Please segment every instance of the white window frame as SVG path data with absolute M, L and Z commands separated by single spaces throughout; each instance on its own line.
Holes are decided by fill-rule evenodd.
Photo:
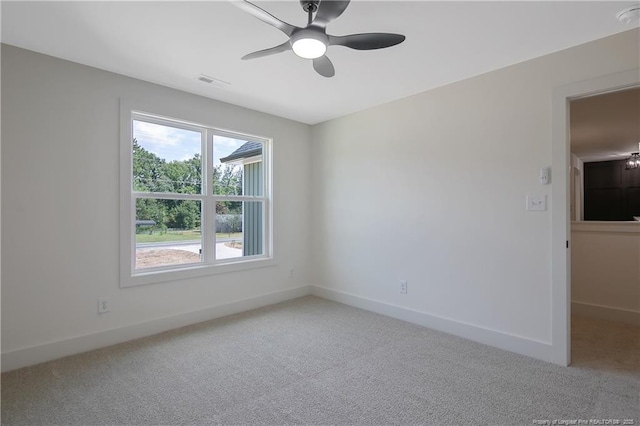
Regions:
M 272 139 L 218 128 L 214 126 L 194 122 L 136 108 L 124 99 L 121 103 L 120 185 L 120 287 L 127 287 L 192 278 L 203 276 L 244 270 L 274 265 L 272 237 L 272 190 L 271 153 Z M 143 121 L 188 130 L 202 132 L 201 153 L 202 163 L 201 194 L 195 194 L 138 192 L 133 190 L 133 152 L 132 148 L 134 120 Z M 202 261 L 197 263 L 175 265 L 135 270 L 136 209 L 135 200 L 138 198 L 194 200 L 201 201 Z M 222 196 L 213 194 L 212 182 L 214 165 L 213 158 L 213 136 L 221 136 L 262 143 L 263 149 L 262 159 L 264 188 L 262 196 L 243 195 L 239 196 Z M 215 206 L 217 201 L 256 201 L 263 203 L 263 254 L 216 260 Z

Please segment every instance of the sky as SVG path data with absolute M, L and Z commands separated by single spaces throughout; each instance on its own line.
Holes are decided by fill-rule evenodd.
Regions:
M 144 149 L 155 154 L 159 157 L 164 159 L 168 162 L 173 161 L 181 161 L 192 158 L 196 154 L 202 154 L 201 149 L 201 134 L 198 132 L 135 120 L 133 120 L 133 136 Z M 247 141 L 219 136 L 214 136 L 214 165 L 220 164 L 219 159 L 229 155 Z

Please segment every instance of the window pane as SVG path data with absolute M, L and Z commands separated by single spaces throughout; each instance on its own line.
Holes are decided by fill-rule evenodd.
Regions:
M 201 202 L 192 200 L 149 199 L 140 198 L 136 200 L 136 219 L 135 268 L 139 269 L 196 263 L 201 262 L 202 235 L 200 230 L 201 218 Z
M 133 120 L 133 190 L 143 192 L 155 192 L 201 194 L 202 161 L 201 156 L 201 132 L 186 130 L 178 128 L 141 121 Z
M 213 193 L 217 195 L 250 195 L 263 196 L 263 144 L 259 142 L 248 141 L 215 135 L 214 140 L 214 150 Z
M 264 219 L 263 209 L 264 203 L 260 201 L 244 202 L 227 202 L 216 203 L 216 260 L 235 258 L 246 256 L 263 255 L 263 241 Z

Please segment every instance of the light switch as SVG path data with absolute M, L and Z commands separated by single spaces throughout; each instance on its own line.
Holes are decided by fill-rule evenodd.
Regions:
M 546 211 L 546 195 L 541 196 L 527 195 L 526 198 L 526 211 Z

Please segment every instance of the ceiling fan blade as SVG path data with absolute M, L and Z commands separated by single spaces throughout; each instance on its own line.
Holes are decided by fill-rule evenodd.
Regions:
M 262 21 L 280 30 L 289 36 L 290 36 L 297 27 L 280 20 L 256 5 L 248 1 L 244 0 L 245 1 L 234 2 L 235 5 Z
M 329 45 L 340 45 L 359 50 L 369 50 L 385 48 L 393 46 L 402 43 L 406 38 L 404 35 L 387 33 L 366 33 L 362 34 L 355 34 L 343 36 L 329 36 Z
M 319 4 L 313 24 L 319 26 L 323 28 L 330 22 L 339 17 L 345 10 L 348 6 L 351 0 L 321 0 Z
M 245 55 L 240 59 L 245 60 L 254 59 L 275 54 L 286 51 L 291 50 L 291 45 L 289 41 L 287 41 L 282 44 L 274 47 L 258 51 Z
M 332 63 L 326 55 L 318 58 L 313 59 L 313 66 L 316 71 L 321 75 L 325 77 L 333 77 L 335 74 L 335 69 Z

